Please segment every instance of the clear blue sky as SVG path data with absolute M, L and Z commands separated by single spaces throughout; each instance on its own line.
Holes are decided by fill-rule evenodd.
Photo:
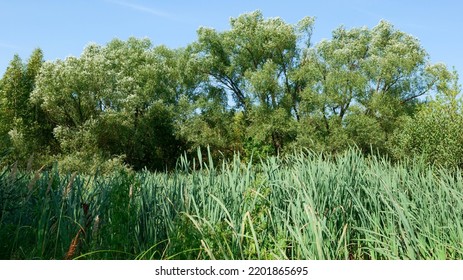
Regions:
M 41 47 L 47 60 L 52 60 L 70 55 L 78 56 L 89 42 L 104 44 L 114 38 L 126 39 L 131 36 L 150 38 L 154 45 L 163 44 L 173 48 L 185 46 L 196 39 L 196 31 L 199 26 L 207 26 L 222 30 L 229 29 L 229 18 L 258 9 L 262 11 L 265 17 L 280 17 L 290 23 L 295 23 L 305 16 L 315 16 L 316 20 L 313 44 L 324 38 L 330 38 L 332 30 L 341 25 L 349 28 L 363 26 L 374 27 L 382 18 L 390 21 L 397 28 L 418 38 L 430 55 L 432 63 L 442 62 L 451 67 L 455 66 L 459 73 L 463 76 L 463 2 L 455 0 L 421 0 L 372 0 L 276 1 L 255 0 L 213 1 L 197 0 L 193 1 L 167 0 L 163 1 L 133 0 L 0 0 L 0 76 L 4 73 L 8 64 L 16 53 L 26 60 L 34 48 Z

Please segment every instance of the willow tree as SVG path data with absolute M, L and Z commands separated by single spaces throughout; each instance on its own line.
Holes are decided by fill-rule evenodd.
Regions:
M 291 73 L 298 68 L 301 62 L 301 50 L 297 43 L 303 40 L 309 42 L 312 32 L 313 18 L 305 18 L 296 25 L 287 24 L 280 18 L 273 18 L 265 19 L 260 11 L 252 12 L 230 20 L 231 30 L 220 32 L 210 28 L 199 28 L 198 33 L 198 40 L 194 46 L 203 66 L 202 70 L 207 76 L 210 87 L 219 88 L 222 95 L 228 95 L 222 99 L 232 98 L 227 104 L 234 109 L 242 112 L 247 131 L 246 135 L 251 141 L 258 142 L 261 146 L 270 145 L 277 154 L 282 149 L 285 143 L 293 138 L 295 133 L 294 124 L 299 118 L 299 92 L 301 88 L 301 84 L 291 78 Z
M 423 96 L 432 92 L 439 80 L 438 68 L 430 63 L 428 55 L 416 38 L 396 29 L 388 22 L 382 21 L 372 29 L 366 27 L 349 29 L 341 27 L 333 31 L 331 40 L 324 40 L 308 51 L 296 74 L 297 78 L 306 85 L 301 95 L 302 101 L 301 112 L 303 125 L 299 135 L 301 141 L 305 144 L 332 150 L 339 150 L 350 144 L 356 144 L 366 151 L 372 147 L 384 151 L 386 142 L 396 127 L 401 116 L 413 114 L 417 104 L 423 100 Z M 303 129 L 309 127 L 308 131 Z
M 164 47 L 153 47 L 149 40 L 131 38 L 126 41 L 116 39 L 103 46 L 91 44 L 86 47 L 80 57 L 69 57 L 63 60 L 49 61 L 43 65 L 32 98 L 52 119 L 54 126 L 54 135 L 60 145 L 62 162 L 71 168 L 82 169 L 90 162 L 115 158 L 123 158 L 126 163 L 135 168 L 163 169 L 167 165 L 173 165 L 181 150 L 177 145 L 181 144 L 174 134 L 174 107 L 183 91 L 172 64 L 175 65 L 176 53 Z

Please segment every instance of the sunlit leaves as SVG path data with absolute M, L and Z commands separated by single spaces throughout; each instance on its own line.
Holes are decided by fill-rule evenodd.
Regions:
M 311 41 L 315 18 L 307 17 L 292 25 L 279 18 L 265 18 L 259 10 L 230 19 L 230 28 L 223 31 L 202 27 L 197 32 L 197 40 L 184 48 L 172 49 L 165 46 L 154 46 L 149 39 L 115 39 L 104 45 L 88 44 L 81 55 L 43 63 L 43 55 L 40 50 L 34 52 L 26 65 L 17 56 L 13 59 L 0 84 L 0 133 L 2 146 L 31 146 L 17 149 L 24 151 L 48 150 L 57 158 L 88 157 L 93 153 L 104 159 L 123 159 L 134 168 L 161 168 L 162 163 L 172 165 L 182 151 L 194 152 L 199 147 L 210 147 L 214 157 L 230 156 L 237 150 L 249 159 L 252 154 L 262 155 L 284 153 L 302 147 L 318 151 L 339 152 L 354 144 L 367 153 L 372 150 L 398 157 L 402 154 L 415 154 L 435 148 L 447 158 L 454 157 L 446 147 L 459 144 L 459 137 L 444 139 L 439 130 L 451 132 L 459 128 L 448 120 L 460 119 L 461 110 L 458 99 L 458 79 L 442 64 L 433 64 L 418 39 L 397 29 L 387 21 L 381 21 L 374 27 L 348 28 L 341 26 L 333 31 L 331 38 L 312 45 Z M 437 94 L 436 100 L 428 104 L 423 101 L 431 94 Z M 428 147 L 422 149 L 418 141 L 424 141 Z
M 391 142 L 390 142 L 393 155 L 397 158 L 421 156 L 428 162 L 447 167 L 463 167 L 463 133 L 461 127 L 463 126 L 462 101 L 459 95 L 460 89 L 457 83 L 457 78 L 456 74 L 447 71 L 441 75 L 447 79 L 441 79 L 438 86 L 442 91 L 427 104 L 421 108 L 417 114 L 402 121 L 403 124 L 396 130 Z
M 278 115 L 279 122 L 292 123 L 299 114 L 299 103 L 300 99 L 297 92 L 300 87 L 292 77 L 294 71 L 302 60 L 302 51 L 297 43 L 303 40 L 308 47 L 313 27 L 314 19 L 307 17 L 295 25 L 287 24 L 280 18 L 264 18 L 261 12 L 257 11 L 241 15 L 230 20 L 230 30 L 221 32 L 208 28 L 201 28 L 198 32 L 198 42 L 194 45 L 203 65 L 203 71 L 209 75 L 207 82 L 213 86 L 222 88 L 224 94 L 228 94 L 233 101 L 235 109 L 244 111 L 246 119 L 251 131 L 259 131 L 258 126 L 267 127 L 261 136 L 251 133 L 255 139 L 264 139 L 261 145 L 272 144 L 277 152 L 283 147 L 289 136 L 287 132 L 273 122 L 260 123 L 259 120 L 270 120 L 269 115 Z M 284 115 L 284 120 L 280 118 Z
M 123 156 L 129 164 L 138 169 L 147 166 L 151 168 L 162 168 L 162 164 L 172 163 L 178 150 L 176 137 L 173 131 L 174 107 L 183 91 L 183 81 L 180 77 L 177 55 L 181 58 L 181 51 L 173 51 L 163 47 L 153 48 L 149 40 L 131 38 L 126 41 L 116 39 L 104 46 L 93 44 L 87 46 L 80 57 L 69 57 L 64 60 L 52 61 L 45 63 L 38 78 L 37 84 L 31 99 L 43 108 L 53 119 L 55 126 L 55 138 L 59 141 L 61 150 L 67 154 L 92 152 L 103 154 L 108 158 Z

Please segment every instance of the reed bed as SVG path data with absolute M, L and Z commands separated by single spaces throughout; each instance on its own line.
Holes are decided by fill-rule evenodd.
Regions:
M 19 172 L 13 166 L 0 171 L 0 258 L 7 259 L 289 259 L 463 259 L 463 178 L 460 170 L 447 170 L 414 161 L 391 163 L 379 157 L 365 157 L 354 149 L 345 153 L 330 157 L 309 153 L 298 153 L 285 157 L 271 157 L 257 164 L 243 163 L 238 156 L 216 165 L 209 155 L 203 156 L 200 151 L 195 159 L 180 158 L 176 171 L 162 173 L 115 171 L 109 175 L 84 176 L 77 174 L 60 174 L 57 166 L 35 172 Z

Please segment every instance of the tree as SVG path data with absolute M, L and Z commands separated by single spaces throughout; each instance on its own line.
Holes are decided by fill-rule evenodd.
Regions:
M 2 79 L 2 92 L 3 104 L 7 110 L 7 114 L 11 120 L 15 118 L 20 118 L 27 114 L 27 110 L 25 110 L 28 98 L 26 85 L 25 84 L 25 68 L 21 58 L 16 54 L 13 59 L 10 63 Z
M 231 30 L 222 32 L 207 28 L 198 29 L 198 42 L 194 44 L 197 55 L 201 58 L 202 70 L 208 77 L 206 81 L 210 88 L 217 88 L 221 90 L 212 90 L 232 97 L 233 102 L 227 102 L 236 110 L 243 112 L 246 124 L 249 128 L 247 135 L 252 141 L 258 140 L 264 145 L 269 142 L 273 147 L 275 154 L 279 152 L 287 141 L 293 137 L 292 130 L 282 129 L 281 123 L 289 124 L 290 128 L 292 123 L 299 119 L 299 99 L 298 95 L 301 85 L 291 79 L 291 73 L 299 66 L 301 53 L 297 46 L 298 40 L 311 37 L 313 18 L 305 18 L 297 25 L 286 24 L 281 18 L 264 19 L 261 12 L 258 11 L 230 19 Z
M 1 142 L 6 147 L 10 147 L 10 160 L 15 161 L 19 160 L 21 164 L 37 153 L 46 154 L 46 146 L 51 138 L 51 130 L 47 123 L 47 119 L 42 110 L 30 103 L 30 96 L 35 86 L 35 81 L 43 62 L 43 52 L 39 49 L 35 49 L 25 65 L 18 56 L 15 55 L 2 80 L 2 87 L 0 95 L 0 106 L 3 112 L 0 118 L 0 132 L 3 140 Z
M 316 151 L 339 152 L 354 144 L 367 153 L 373 150 L 396 155 L 405 147 L 430 154 L 429 149 L 419 150 L 409 135 L 415 135 L 414 129 L 428 126 L 439 127 L 434 122 L 442 108 L 436 100 L 424 106 L 424 97 L 430 93 L 448 94 L 453 77 L 444 65 L 431 65 L 427 54 L 417 39 L 394 28 L 390 23 L 383 21 L 373 28 L 339 28 L 333 31 L 332 38 L 311 46 L 314 18 L 306 17 L 296 24 L 289 24 L 278 18 L 264 18 L 261 12 L 257 11 L 230 19 L 230 30 L 220 31 L 209 28 L 199 28 L 197 41 L 184 48 L 172 50 L 164 46 L 154 47 L 149 39 L 130 38 L 126 41 L 116 39 L 103 46 L 89 44 L 80 56 L 44 62 L 42 51 L 36 50 L 25 65 L 16 55 L 0 83 L 0 144 L 16 158 L 25 159 L 29 154 L 42 153 L 52 155 L 70 168 L 84 169 L 106 161 L 122 162 L 136 168 L 162 169 L 174 166 L 177 158 L 183 151 L 191 152 L 206 146 L 211 147 L 214 158 L 226 157 L 238 151 L 245 157 L 284 153 L 294 148 L 305 147 Z M 455 129 L 450 124 L 441 129 Z M 442 143 L 436 140 L 428 147 Z M 408 134 L 399 134 L 398 127 Z M 419 120 L 414 117 L 419 108 Z M 421 125 L 413 127 L 413 120 Z
M 55 138 L 58 140 L 63 157 L 67 157 L 67 162 L 76 162 L 80 159 L 90 163 L 97 154 L 97 161 L 115 158 L 124 158 L 125 162 L 135 168 L 164 169 L 166 164 L 172 166 L 182 149 L 177 146 L 182 144 L 176 137 L 174 130 L 174 107 L 182 93 L 182 86 L 176 73 L 177 69 L 171 69 L 175 65 L 176 53 L 164 47 L 153 48 L 149 40 L 131 38 L 126 41 L 114 40 L 104 46 L 88 45 L 80 57 L 70 57 L 52 62 L 46 62 L 43 66 L 32 99 L 52 118 Z M 73 154 L 79 156 L 73 158 Z
M 431 100 L 420 108 L 416 115 L 404 118 L 401 125 L 397 128 L 389 144 L 390 152 L 396 159 L 421 157 L 429 163 L 438 165 L 449 168 L 463 167 L 463 132 L 461 128 L 463 125 L 463 101 L 459 95 L 461 90 L 458 84 L 458 77 L 456 72 L 447 71 L 444 65 L 437 65 L 435 70 L 438 71 L 440 82 L 436 85 L 437 95 Z
M 51 153 L 52 150 L 56 149 L 56 144 L 53 138 L 53 125 L 50 120 L 50 116 L 38 105 L 31 102 L 30 97 L 36 86 L 36 80 L 44 62 L 43 53 L 41 49 L 35 49 L 28 60 L 25 69 L 25 77 L 26 79 L 25 84 L 28 95 L 27 116 L 28 114 L 25 134 L 29 145 L 29 153 L 32 153 L 36 155 L 41 154 Z
M 295 74 L 300 84 L 304 84 L 305 88 L 301 94 L 301 114 L 305 124 L 313 125 L 317 132 L 314 137 L 307 136 L 302 126 L 298 138 L 315 147 L 328 143 L 324 148 L 331 151 L 342 150 L 349 144 L 356 144 L 366 152 L 373 148 L 385 152 L 385 144 L 401 117 L 405 115 L 412 115 L 422 96 L 431 92 L 439 79 L 439 75 L 434 71 L 426 53 L 416 38 L 397 30 L 388 22 L 382 21 L 371 30 L 365 27 L 346 30 L 343 26 L 335 30 L 331 40 L 324 40 L 308 51 L 300 67 Z
M 15 122 L 21 122 L 26 112 L 24 111 L 27 101 L 27 96 L 25 84 L 24 69 L 24 65 L 21 59 L 18 55 L 15 55 L 13 59 L 10 63 L 4 75 L 1 80 L 0 103 L 1 112 L 0 119 L 0 128 L 2 148 L 5 149 L 11 147 L 11 140 L 8 134 L 14 127 Z

